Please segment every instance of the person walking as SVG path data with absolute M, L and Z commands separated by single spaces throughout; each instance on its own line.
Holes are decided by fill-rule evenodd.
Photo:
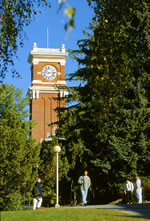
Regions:
M 141 204 L 142 202 L 142 193 L 141 180 L 138 175 L 135 175 L 136 183 L 136 198 L 138 203 Z
M 132 182 L 128 179 L 126 179 L 126 183 L 124 187 L 124 192 L 127 198 L 127 204 L 132 204 L 132 195 L 134 188 L 134 186 Z
M 43 194 L 41 188 L 41 183 L 40 185 L 41 181 L 41 180 L 42 179 L 38 178 L 36 184 L 34 185 L 33 192 L 33 210 L 37 210 L 36 209 L 41 207 L 43 199 Z
M 81 205 L 84 206 L 86 206 L 87 202 L 87 200 L 88 190 L 91 185 L 91 181 L 89 176 L 88 175 L 88 171 L 86 170 L 85 169 L 84 173 L 85 174 L 79 177 L 78 182 L 80 184 L 80 188 L 82 199 Z

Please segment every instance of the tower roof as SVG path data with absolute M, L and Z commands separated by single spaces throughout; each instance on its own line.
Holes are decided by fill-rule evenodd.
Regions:
M 32 63 L 32 59 L 35 57 L 47 57 L 52 58 L 50 57 L 62 58 L 66 59 L 66 58 L 68 55 L 68 53 L 66 53 L 65 46 L 63 43 L 61 46 L 61 48 L 38 48 L 36 43 L 34 43 L 32 49 L 29 54 L 27 61 L 31 64 Z

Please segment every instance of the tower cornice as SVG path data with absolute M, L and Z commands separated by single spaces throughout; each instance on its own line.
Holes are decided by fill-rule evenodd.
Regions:
M 28 59 L 27 58 L 28 63 L 32 64 L 34 58 L 53 58 L 62 59 L 66 59 L 66 58 L 68 55 L 68 53 L 66 52 L 64 44 L 62 44 L 61 48 L 38 48 L 35 42 L 33 46 L 33 47 L 29 54 Z

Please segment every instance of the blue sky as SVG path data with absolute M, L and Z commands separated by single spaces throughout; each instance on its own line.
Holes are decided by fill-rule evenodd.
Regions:
M 77 39 L 84 39 L 83 31 L 89 24 L 91 20 L 93 12 L 91 8 L 90 9 L 86 0 L 68 0 L 66 4 L 76 8 L 75 23 L 75 27 L 69 34 L 68 38 L 66 38 L 66 33 L 64 29 L 64 26 L 67 18 L 64 14 L 64 9 L 61 9 L 61 11 L 57 12 L 59 6 L 56 0 L 54 0 L 51 8 L 42 8 L 42 13 L 37 15 L 33 21 L 29 26 L 24 28 L 24 33 L 26 36 L 24 39 L 24 47 L 19 49 L 17 53 L 18 59 L 15 59 L 15 67 L 17 71 L 21 74 L 22 78 L 23 79 L 11 78 L 11 73 L 4 81 L 9 84 L 13 83 L 17 88 L 23 89 L 24 96 L 26 95 L 28 88 L 31 84 L 31 80 L 30 65 L 27 61 L 28 55 L 32 48 L 34 42 L 36 42 L 39 48 L 47 48 L 47 27 L 48 29 L 48 48 L 60 48 L 61 44 L 65 44 L 66 50 L 71 49 L 77 49 Z M 66 65 L 65 70 L 66 75 L 73 72 L 77 69 L 77 63 L 68 56 Z M 68 86 L 72 84 L 69 82 Z

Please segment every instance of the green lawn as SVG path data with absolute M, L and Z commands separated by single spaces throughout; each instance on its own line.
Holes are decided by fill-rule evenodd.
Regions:
M 1 212 L 1 221 L 146 221 L 147 219 L 126 214 L 121 212 L 108 210 L 98 209 L 78 208 L 69 208 L 57 209 L 51 208 L 53 209 L 42 209 L 34 211 L 30 210 L 22 211 L 17 211 Z

